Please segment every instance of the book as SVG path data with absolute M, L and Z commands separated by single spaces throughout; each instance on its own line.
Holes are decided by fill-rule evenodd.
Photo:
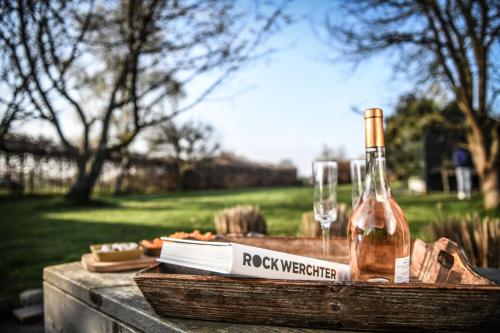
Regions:
M 157 261 L 164 263 L 182 266 L 229 276 L 276 279 L 331 281 L 343 281 L 350 280 L 350 265 L 338 263 L 250 246 L 229 242 L 209 242 L 162 237 L 163 243 L 161 254 Z

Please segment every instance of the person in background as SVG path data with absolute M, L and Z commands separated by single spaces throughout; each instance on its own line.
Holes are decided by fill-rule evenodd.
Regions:
M 457 144 L 453 151 L 452 158 L 453 163 L 455 167 L 455 172 L 457 184 L 457 195 L 460 200 L 471 198 L 472 174 L 471 161 L 471 157 L 469 152 L 464 144 Z

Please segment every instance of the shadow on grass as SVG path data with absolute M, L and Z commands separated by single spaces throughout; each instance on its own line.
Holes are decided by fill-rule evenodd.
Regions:
M 208 196 L 213 197 L 222 196 L 226 196 L 245 195 L 254 193 L 267 192 L 278 192 L 284 190 L 290 189 L 291 190 L 295 189 L 299 190 L 305 188 L 303 187 L 291 186 L 293 187 L 269 187 L 251 188 L 231 189 L 203 190 L 199 191 L 197 190 L 167 193 L 151 194 L 134 194 L 130 195 L 118 196 L 115 198 L 126 198 L 127 200 L 136 201 L 143 202 L 141 201 L 161 200 L 165 199 L 188 198 L 204 197 Z
M 14 205 L 12 206 L 20 205 L 28 207 L 28 209 L 34 211 L 41 210 L 45 211 L 49 209 L 55 211 L 79 210 L 94 209 L 101 209 L 118 208 L 121 206 L 119 202 L 103 198 L 99 198 L 91 200 L 88 203 L 80 204 L 64 199 L 61 195 L 41 195 L 39 196 L 0 197 L 0 207 L 7 205 Z
M 8 224 L 2 223 L 2 233 L 0 245 L 0 251 L 2 255 L 0 259 L 0 274 L 2 278 L 0 284 L 0 295 L 12 298 L 19 292 L 27 288 L 41 287 L 43 267 L 71 261 L 80 260 L 82 254 L 89 252 L 89 244 L 112 242 L 137 241 L 144 239 L 150 239 L 163 235 L 167 235 L 183 228 L 182 224 L 159 225 L 155 226 L 126 223 L 95 223 L 100 221 L 58 220 L 48 219 L 35 212 L 30 218 L 15 218 Z
M 199 228 L 202 232 L 213 231 L 213 215 L 221 209 L 236 204 L 259 204 L 267 216 L 277 221 L 276 230 L 288 230 L 291 225 L 298 224 L 301 213 L 305 208 L 305 204 L 298 204 L 299 199 L 288 202 L 287 195 L 282 193 L 270 200 L 268 195 L 280 189 L 258 189 L 249 192 L 245 190 L 233 191 L 206 191 L 199 193 L 115 197 L 103 197 L 87 206 L 74 205 L 66 201 L 61 197 L 43 197 L 15 199 L 0 199 L 0 250 L 2 254 L 0 261 L 0 273 L 2 277 L 0 284 L 0 295 L 12 296 L 24 289 L 41 286 L 43 266 L 79 260 L 82 254 L 89 252 L 89 244 L 109 242 L 136 241 L 167 235 L 176 231 Z M 217 199 L 225 194 L 229 200 Z M 134 201 L 149 203 L 133 205 Z M 175 200 L 181 198 L 192 198 L 192 200 Z M 241 195 L 239 199 L 234 198 L 235 193 Z M 263 195 L 254 197 L 255 192 Z M 295 192 L 291 188 L 292 198 Z M 280 222 L 285 227 L 281 229 Z

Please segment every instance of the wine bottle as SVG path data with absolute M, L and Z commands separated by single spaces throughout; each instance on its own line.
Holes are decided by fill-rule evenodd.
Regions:
M 393 197 L 386 176 L 386 171 L 382 109 L 374 108 L 365 111 L 365 134 L 366 174 L 363 191 L 350 219 L 347 230 L 349 243 L 350 259 L 353 280 L 375 282 L 391 282 L 400 283 L 409 282 L 410 236 L 408 223 L 403 212 Z

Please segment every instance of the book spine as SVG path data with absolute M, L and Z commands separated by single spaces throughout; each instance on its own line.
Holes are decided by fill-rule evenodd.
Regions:
M 289 254 L 255 247 L 232 243 L 233 254 L 231 275 L 240 276 L 274 279 L 310 280 L 325 281 L 346 281 L 350 280 L 351 271 L 349 265 L 326 261 L 313 258 Z

